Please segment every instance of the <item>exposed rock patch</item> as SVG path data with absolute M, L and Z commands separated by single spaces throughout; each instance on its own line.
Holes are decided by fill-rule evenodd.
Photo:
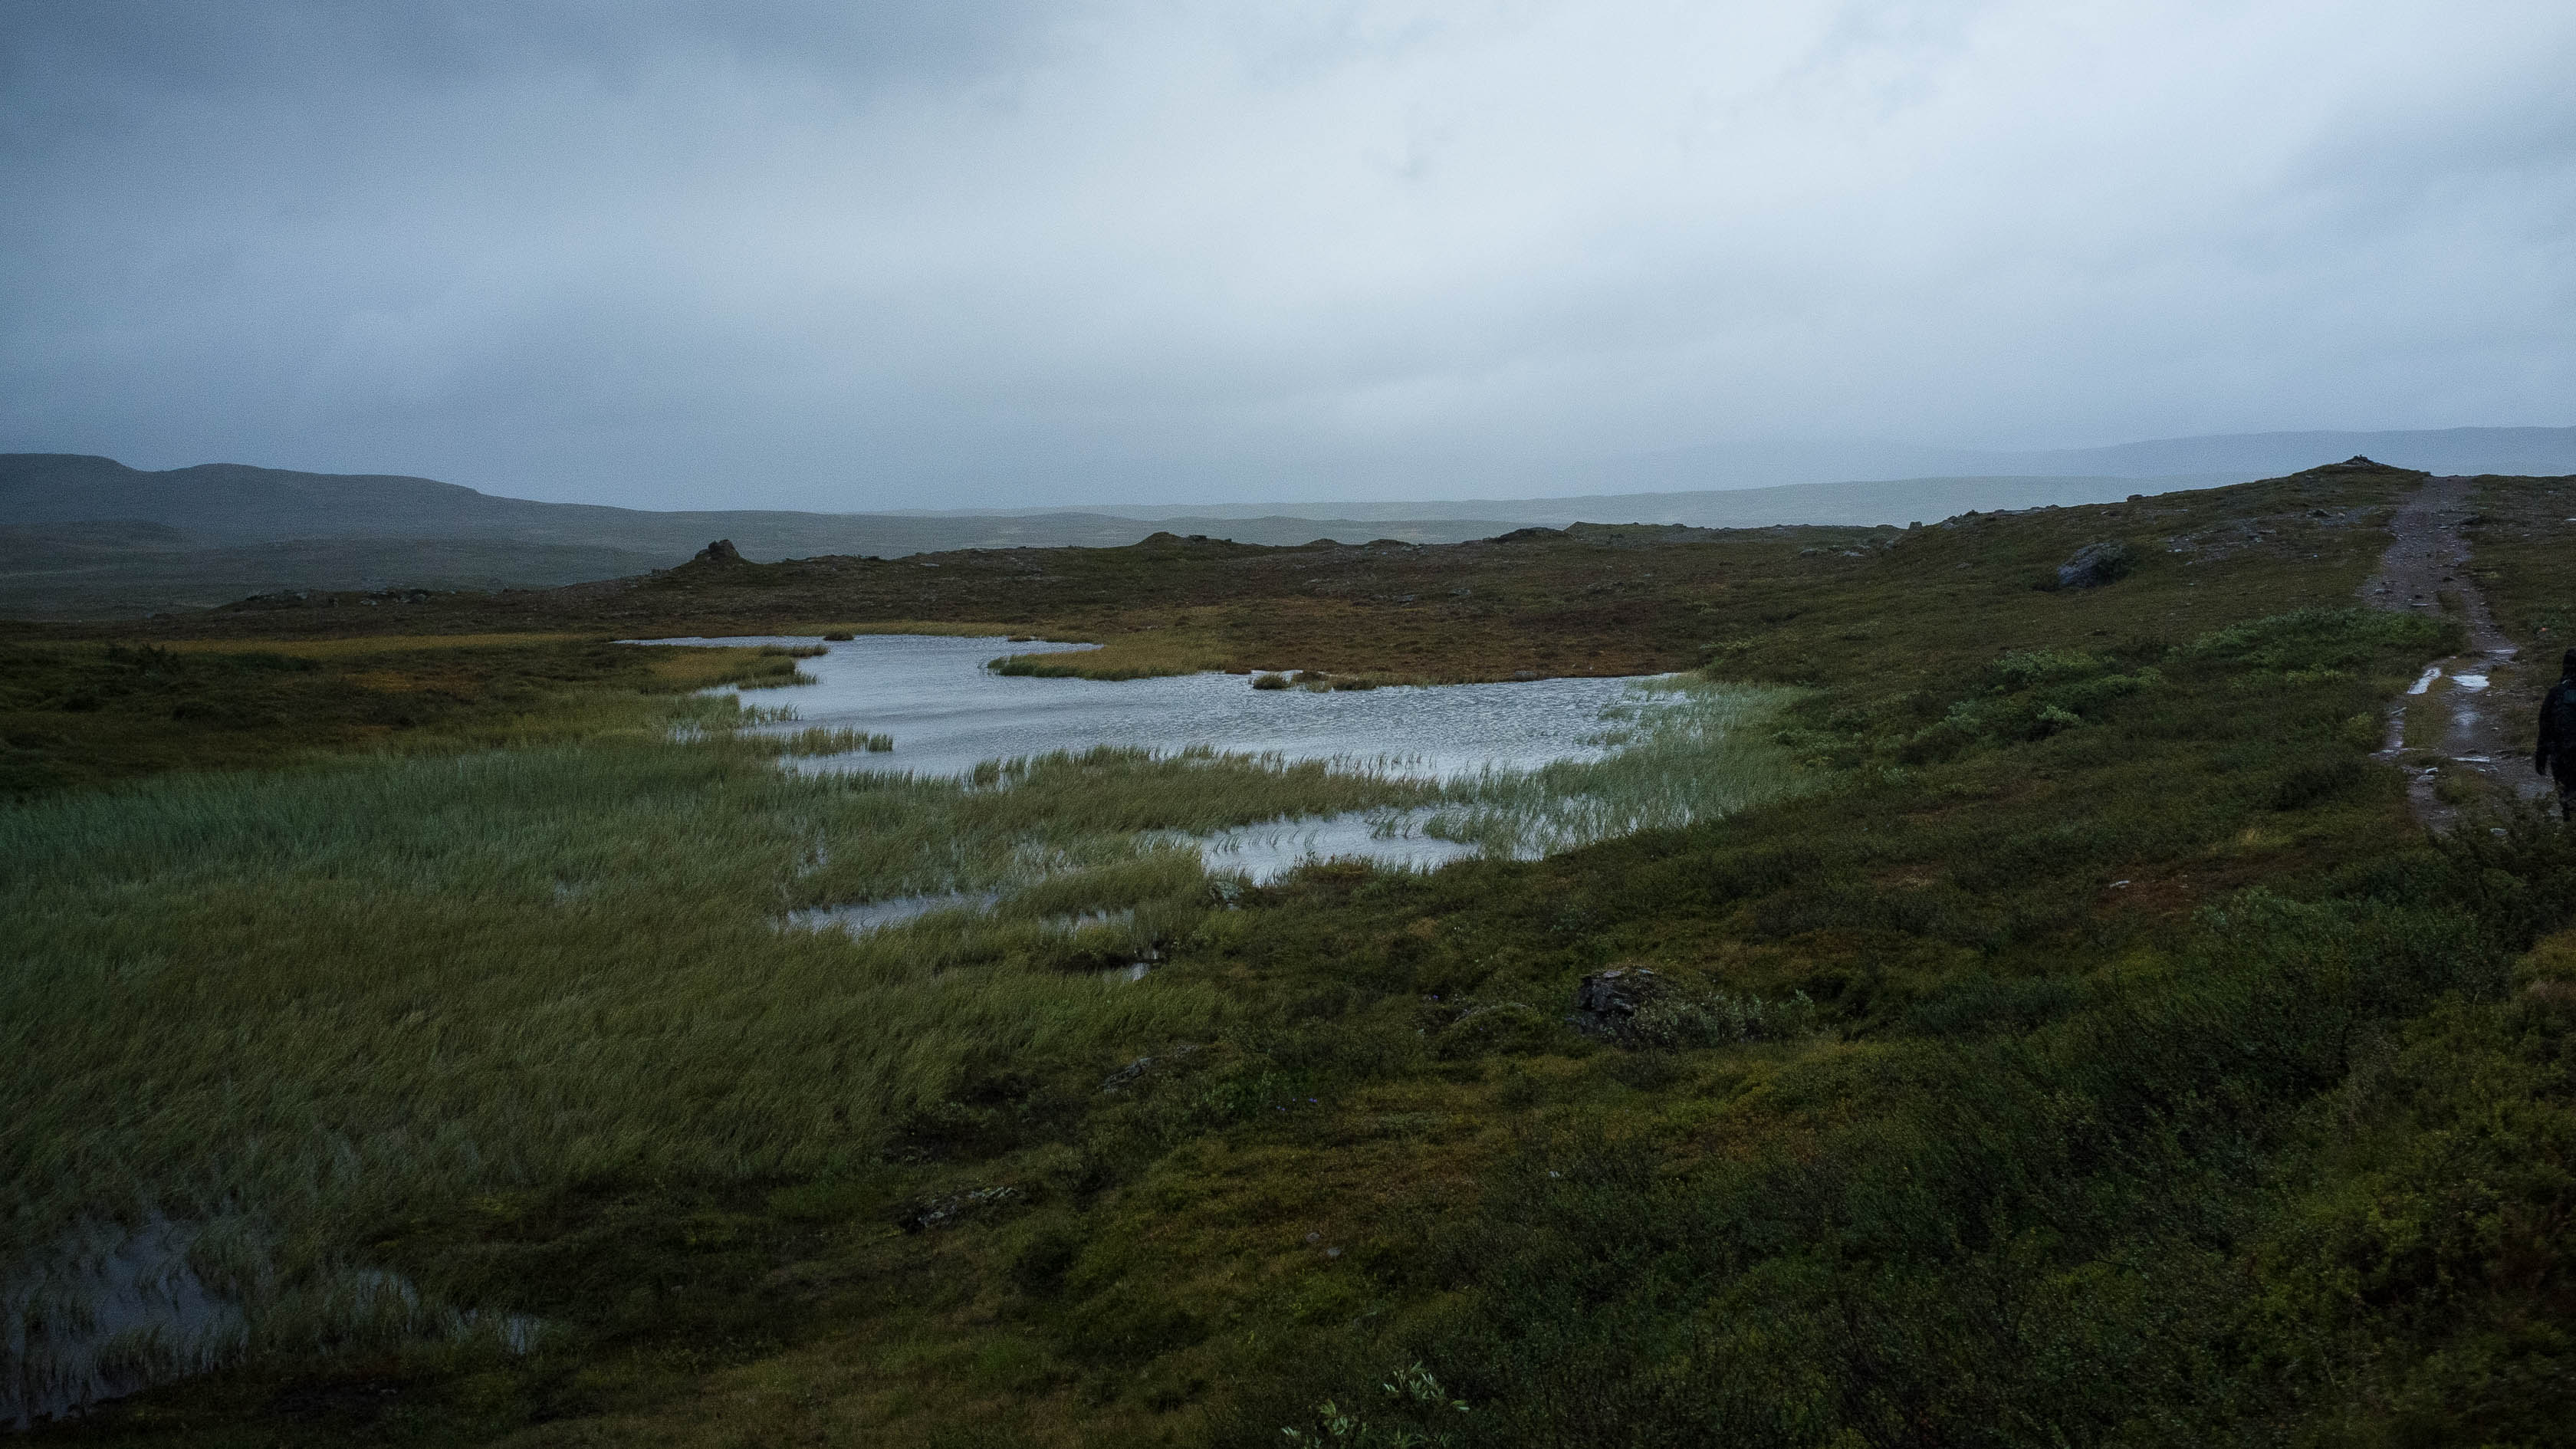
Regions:
M 1161 1056 L 1148 1055 L 1139 1057 L 1107 1075 L 1099 1088 L 1104 1092 L 1119 1091 L 1137 1082 L 1161 1066 L 1165 1066 L 1199 1050 L 1200 1046 L 1194 1043 L 1183 1043 L 1170 1048 Z
M 1570 1023 L 1585 1033 L 1625 1042 L 1636 1038 L 1639 1013 L 1670 994 L 1671 986 L 1652 969 L 1640 967 L 1614 968 L 1585 976 L 1577 986 Z
M 2062 590 L 2086 589 L 2104 586 L 2125 577 L 2135 568 L 2135 555 L 2128 545 L 2116 539 L 2086 544 L 2056 570 L 2055 587 Z
M 896 1217 L 894 1224 L 907 1234 L 917 1234 L 927 1230 L 947 1226 L 1020 1196 L 1018 1189 L 1007 1186 L 994 1186 L 927 1199 L 911 1205 Z

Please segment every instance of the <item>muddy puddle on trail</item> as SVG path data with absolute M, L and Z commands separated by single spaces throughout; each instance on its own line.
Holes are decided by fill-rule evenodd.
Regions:
M 2362 587 L 2363 600 L 2383 609 L 2454 612 L 2468 633 L 2469 652 L 2434 662 L 2389 708 L 2379 760 L 2406 769 L 2410 810 L 2425 826 L 2444 831 L 2458 824 L 2461 798 L 2543 799 L 2550 787 L 2522 766 L 2529 754 L 2528 721 L 2517 717 L 2530 693 L 2517 648 L 2494 622 L 2488 602 L 2467 568 L 2472 554 L 2463 532 L 2475 479 L 2434 476 L 2399 508 L 2389 527 L 2394 537 L 2376 573 Z M 2474 778 L 2478 783 L 2464 795 L 2445 771 Z

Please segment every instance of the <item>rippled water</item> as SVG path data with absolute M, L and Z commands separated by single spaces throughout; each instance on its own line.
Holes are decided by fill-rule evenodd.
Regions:
M 895 740 L 892 753 L 831 756 L 796 762 L 798 767 L 958 776 L 984 761 L 1109 745 L 1175 752 L 1194 746 L 1303 759 L 1378 764 L 1400 774 L 1448 779 L 1495 767 L 1529 770 L 1553 761 L 1599 759 L 1602 710 L 1626 696 L 1635 680 L 1606 678 L 1345 691 L 1253 690 L 1246 676 L 1206 674 L 1115 682 L 996 675 L 982 666 L 999 655 L 1089 648 L 996 639 L 865 635 L 800 664 L 818 683 L 789 691 L 761 691 L 756 699 L 793 705 L 799 729 L 818 726 L 886 733 Z M 814 644 L 812 639 L 730 638 L 656 641 L 677 644 Z

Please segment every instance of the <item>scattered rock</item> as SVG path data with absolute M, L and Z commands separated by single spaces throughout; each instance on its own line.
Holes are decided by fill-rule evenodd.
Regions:
M 2103 586 L 2127 576 L 2135 566 L 2134 554 L 2125 543 L 2115 540 L 2086 544 L 2056 570 L 2055 587 L 2062 589 L 2083 589 Z
M 745 562 L 734 544 L 728 539 L 720 539 L 712 542 L 694 557 L 693 562 L 713 565 L 738 564 Z
M 2305 471 L 2308 475 L 2331 474 L 2364 471 L 2410 471 L 2395 468 L 2362 455 L 2357 454 L 2344 462 L 2325 464 Z
M 1590 1034 L 1622 1041 L 1634 1037 L 1638 1012 L 1668 993 L 1670 985 L 1648 967 L 1613 968 L 1583 977 L 1575 992 L 1574 1011 L 1567 1020 L 1578 1029 Z
M 1109 1074 L 1103 1081 L 1100 1090 L 1107 1092 L 1120 1090 L 1140 1079 L 1159 1064 L 1166 1064 L 1200 1050 L 1199 1044 L 1183 1043 L 1169 1049 L 1163 1057 L 1142 1056 Z
M 996 1186 L 922 1200 L 905 1209 L 895 1220 L 895 1225 L 908 1234 L 915 1234 L 934 1228 L 952 1225 L 970 1215 L 1018 1196 L 1018 1189 L 1006 1186 Z

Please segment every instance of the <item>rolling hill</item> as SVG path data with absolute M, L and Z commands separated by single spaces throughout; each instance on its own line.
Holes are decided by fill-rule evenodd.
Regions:
M 2469 428 L 2441 430 L 2238 434 L 2146 441 L 2099 448 L 2018 453 L 1889 445 L 1718 445 L 1617 458 L 1562 479 L 1620 489 L 1548 497 L 1091 507 L 1061 510 L 833 513 L 768 510 L 655 511 L 502 497 L 439 480 L 397 475 L 329 475 L 224 463 L 148 472 L 93 454 L 0 453 L 0 617 L 124 616 L 211 605 L 274 589 L 485 589 L 547 586 L 634 574 L 676 564 L 719 536 L 755 560 L 836 555 L 891 557 L 979 547 L 1127 546 L 1158 530 L 1270 545 L 1386 538 L 1433 544 L 1569 523 L 1669 523 L 1708 527 L 1904 524 L 1981 511 L 2076 505 L 2239 482 L 2357 454 L 2435 472 L 2555 475 L 2576 472 L 2576 428 Z

